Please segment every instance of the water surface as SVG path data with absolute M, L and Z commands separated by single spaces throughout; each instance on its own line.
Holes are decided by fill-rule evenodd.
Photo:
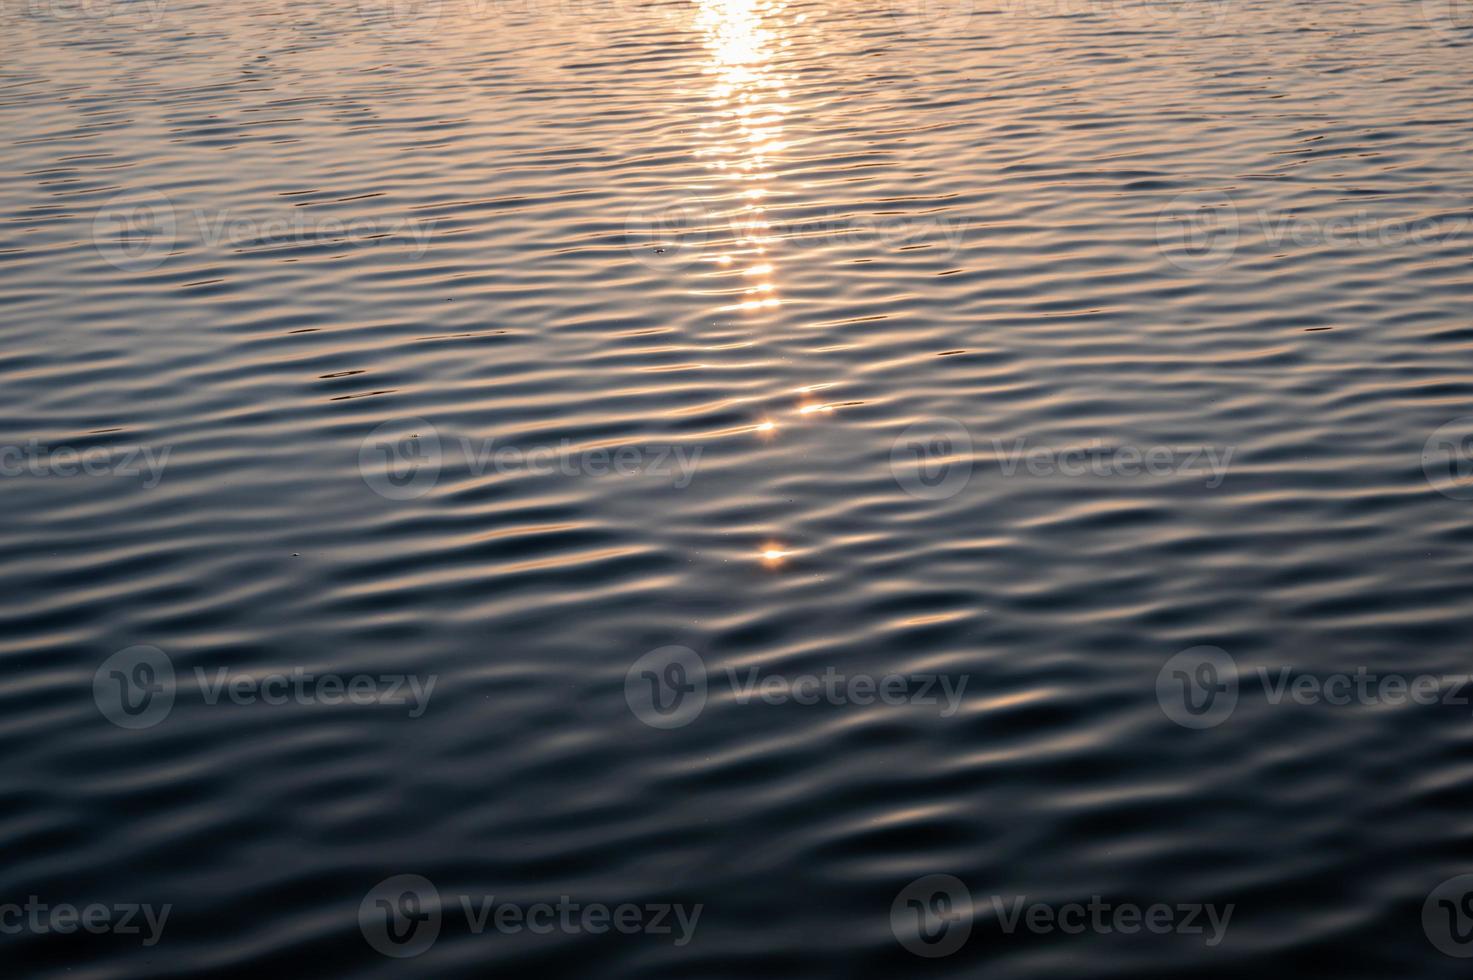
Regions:
M 7 0 L 0 32 L 0 443 L 3 460 L 0 902 L 171 904 L 161 939 L 24 929 L 0 938 L 16 976 L 665 976 L 1242 977 L 1269 968 L 1333 976 L 1463 976 L 1423 928 L 1429 893 L 1473 867 L 1473 707 L 1274 701 L 1262 674 L 1467 675 L 1473 559 L 1465 471 L 1436 479 L 1438 427 L 1472 414 L 1473 24 L 1453 2 L 802 2 L 422 3 Z M 993 900 L 1233 905 L 1226 936 L 1007 931 Z M 693 935 L 474 930 L 458 898 L 701 907 Z M 414 959 L 380 956 L 361 928 L 360 908 L 384 879 L 409 873 L 432 881 L 445 907 L 438 939 Z M 943 958 L 915 957 L 897 937 L 892 906 L 915 879 L 957 877 L 974 902 L 966 944 Z M 1174 723 L 1156 683 L 1171 656 L 1202 645 L 1222 649 L 1239 671 L 1237 710 L 1200 728 Z M 435 679 L 424 704 L 231 697 L 298 668 L 312 676 Z M 140 646 L 159 651 L 174 674 L 162 716 L 116 715 L 110 684 L 165 684 Z M 797 677 L 905 678 L 903 704 L 858 691 L 784 698 Z M 965 685 L 956 704 L 926 702 L 924 677 Z M 706 702 L 678 700 L 699 672 Z

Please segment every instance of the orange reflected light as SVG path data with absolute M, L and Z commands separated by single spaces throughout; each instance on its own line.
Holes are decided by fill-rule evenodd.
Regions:
M 764 563 L 769 567 L 775 567 L 781 564 L 792 552 L 785 549 L 779 544 L 769 542 L 764 548 L 761 554 Z
M 787 149 L 781 129 L 790 108 L 784 104 L 790 92 L 774 61 L 774 54 L 781 49 L 784 22 L 791 22 L 786 0 L 696 0 L 697 17 L 710 57 L 711 101 L 719 112 L 702 131 L 709 131 L 711 144 L 697 151 L 725 184 L 723 197 L 734 205 L 730 221 L 736 248 L 715 260 L 721 267 L 746 256 L 767 254 L 767 245 L 780 238 L 761 204 L 774 193 L 767 185 L 776 175 L 770 157 Z M 777 273 L 771 263 L 753 263 L 742 275 L 763 281 L 726 309 L 754 313 L 780 307 L 773 281 Z

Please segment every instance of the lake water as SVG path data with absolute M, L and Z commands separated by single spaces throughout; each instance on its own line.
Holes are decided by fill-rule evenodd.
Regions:
M 962 977 L 1465 977 L 1473 934 L 1473 617 L 1473 11 L 1464 0 L 681 2 L 0 0 L 0 494 L 0 729 L 0 943 L 8 976 L 86 978 L 214 976 Z

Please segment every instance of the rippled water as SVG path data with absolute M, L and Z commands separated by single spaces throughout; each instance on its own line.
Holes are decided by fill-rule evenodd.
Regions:
M 11 976 L 745 976 L 1242 977 L 1267 968 L 1321 976 L 1465 976 L 1473 907 L 1464 873 L 1473 872 L 1471 648 L 1473 300 L 1473 16 L 1464 0 L 1290 2 L 689 0 L 682 2 L 7 0 L 0 8 L 0 220 L 3 759 L 0 763 L 0 953 Z M 1117 910 L 1161 905 L 1163 928 L 1123 932 Z M 1070 902 L 1112 909 L 1076 930 Z M 1195 932 L 1183 907 L 1231 917 Z M 579 907 L 548 929 L 537 903 Z

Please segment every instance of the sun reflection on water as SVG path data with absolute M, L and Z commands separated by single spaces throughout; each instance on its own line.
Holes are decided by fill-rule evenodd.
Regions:
M 775 52 L 784 45 L 781 29 L 786 0 L 700 0 L 697 22 L 711 56 L 709 69 L 713 77 L 710 95 L 716 118 L 705 126 L 710 141 L 698 153 L 724 185 L 721 196 L 730 233 L 717 243 L 720 251 L 707 257 L 722 278 L 732 274 L 723 270 L 739 261 L 744 265 L 736 275 L 749 282 L 733 289 L 742 298 L 721 308 L 721 312 L 740 311 L 748 314 L 781 306 L 775 287 L 775 268 L 767 253 L 775 240 L 764 202 L 769 194 L 776 156 L 783 150 L 782 123 L 788 109 L 786 84 L 776 65 Z
M 764 564 L 770 568 L 779 568 L 792 553 L 779 543 L 769 541 L 763 548 L 761 555 Z
M 804 16 L 788 12 L 788 0 L 698 0 L 697 26 L 703 34 L 708 53 L 710 119 L 701 126 L 702 147 L 696 151 L 715 182 L 720 233 L 711 239 L 705 259 L 711 269 L 707 276 L 723 300 L 716 313 L 737 314 L 743 322 L 757 324 L 783 306 L 778 287 L 782 244 L 790 230 L 769 210 L 789 204 L 778 181 L 787 147 L 783 131 L 790 109 L 789 72 L 783 67 L 782 52 L 790 43 L 789 35 Z M 782 436 L 777 413 L 793 421 L 832 413 L 832 406 L 814 405 L 805 397 L 755 419 L 751 429 L 761 441 L 777 440 Z M 767 540 L 757 548 L 756 559 L 773 572 L 788 565 L 795 552 L 781 541 Z M 828 385 L 799 389 L 799 395 Z

